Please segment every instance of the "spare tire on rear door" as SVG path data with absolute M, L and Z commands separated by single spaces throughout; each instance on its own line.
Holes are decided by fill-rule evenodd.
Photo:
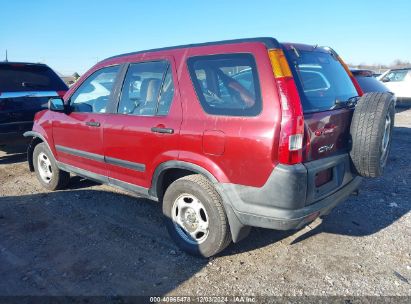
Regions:
M 365 94 L 359 99 L 354 112 L 350 129 L 352 140 L 352 148 L 350 154 L 353 164 L 358 174 L 365 177 L 377 177 L 381 175 L 386 164 L 391 144 L 392 135 L 392 131 L 394 123 L 395 107 L 395 99 L 393 95 L 389 93 L 380 93 L 374 92 Z

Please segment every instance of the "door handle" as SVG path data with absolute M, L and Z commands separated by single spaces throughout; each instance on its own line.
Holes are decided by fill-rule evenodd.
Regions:
M 86 122 L 86 125 L 92 127 L 100 127 L 100 123 L 98 122 L 93 121 L 90 121 Z
M 160 127 L 152 127 L 151 130 L 152 132 L 157 133 L 172 134 L 174 133 L 174 129 L 170 128 Z

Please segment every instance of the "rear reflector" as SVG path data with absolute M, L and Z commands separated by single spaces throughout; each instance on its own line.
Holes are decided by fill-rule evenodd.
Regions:
M 292 151 L 296 151 L 302 149 L 303 138 L 303 134 L 297 134 L 289 136 L 289 150 Z

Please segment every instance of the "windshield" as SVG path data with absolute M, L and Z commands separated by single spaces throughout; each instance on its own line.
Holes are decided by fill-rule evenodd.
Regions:
M 0 92 L 43 91 L 62 91 L 67 90 L 67 87 L 61 79 L 48 67 L 43 65 L 21 64 L 0 64 Z
M 299 91 L 304 112 L 315 112 L 331 110 L 339 106 L 337 101 L 346 101 L 350 98 L 358 95 L 355 87 L 346 71 L 337 59 L 328 52 L 318 51 L 298 51 L 290 50 L 285 52 Z

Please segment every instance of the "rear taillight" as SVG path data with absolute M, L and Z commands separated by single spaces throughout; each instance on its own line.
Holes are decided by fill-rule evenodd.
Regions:
M 63 98 L 66 92 L 67 91 L 57 91 L 57 93 L 59 97 Z
M 297 87 L 293 78 L 291 71 L 284 53 L 281 49 L 269 50 L 269 55 L 278 90 L 281 103 L 282 119 L 278 153 L 278 160 L 280 163 L 289 165 L 303 162 L 302 161 L 302 153 L 304 133 L 304 120 L 302 107 Z

